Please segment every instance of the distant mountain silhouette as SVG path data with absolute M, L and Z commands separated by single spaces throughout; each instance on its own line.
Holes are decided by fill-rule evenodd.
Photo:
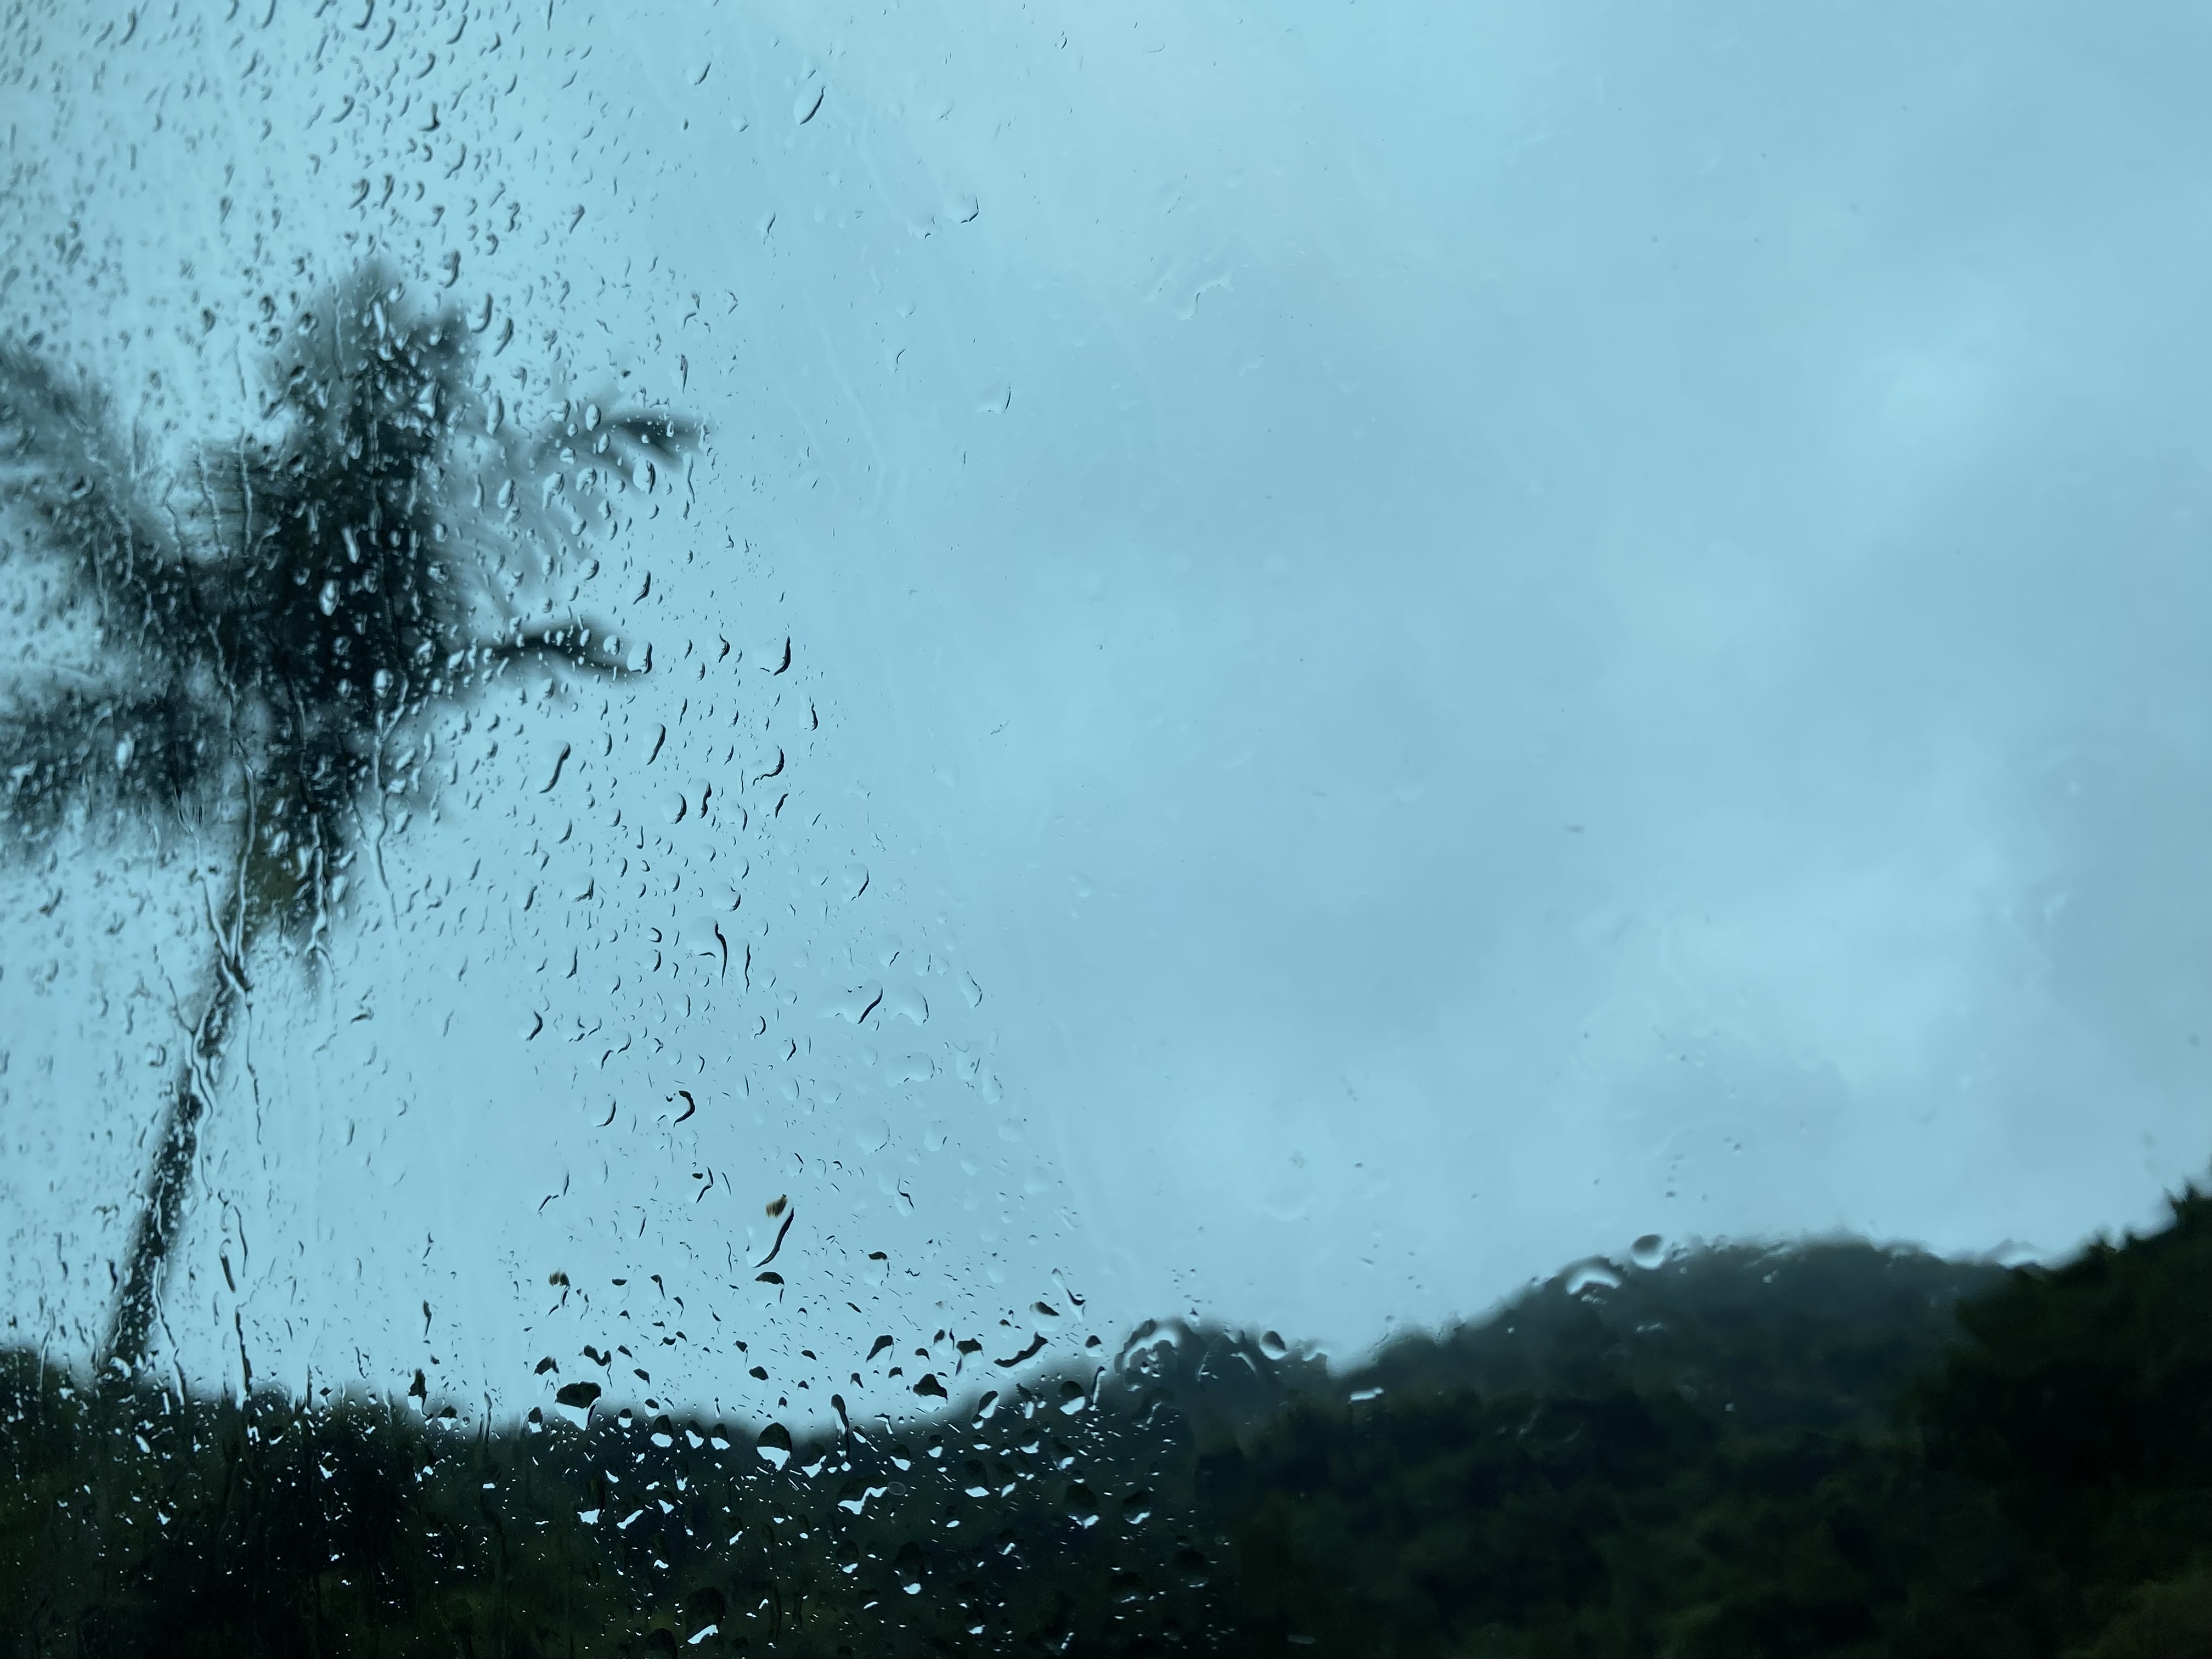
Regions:
M 1742 1426 L 1790 1425 L 1827 1430 L 1879 1427 L 1889 1401 L 1956 1337 L 1956 1304 L 2004 1283 L 2006 1269 L 1852 1240 L 1782 1245 L 1730 1245 L 1675 1255 L 1650 1268 L 1595 1259 L 1575 1265 L 1476 1320 L 1401 1336 L 1345 1373 L 1267 1334 L 1173 1320 L 1147 1322 L 1126 1338 L 1110 1373 L 1110 1398 L 1175 1412 L 1202 1443 L 1243 1439 L 1293 1403 L 1406 1398 L 1470 1390 L 1497 1395 L 1604 1382 L 1665 1389 L 1731 1406 Z
M 1343 1374 L 1276 1334 L 1159 1321 L 1134 1330 L 1109 1362 L 1027 1367 L 890 1428 L 818 1435 L 595 1406 L 580 1430 L 548 1407 L 507 1427 L 441 1416 L 437 1401 L 178 1396 L 139 1380 L 74 1376 L 18 1349 L 0 1364 L 0 1655 L 672 1655 L 1213 1654 L 1621 1659 L 2170 1659 L 2212 1652 L 2212 1201 L 2191 1192 L 2160 1233 L 2094 1248 L 2063 1267 L 2010 1269 L 1837 1241 L 1579 1264 L 1472 1322 L 1401 1338 Z

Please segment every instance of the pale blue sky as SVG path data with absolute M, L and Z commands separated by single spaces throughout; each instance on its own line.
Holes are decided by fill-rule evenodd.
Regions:
M 763 1352 L 834 1376 L 878 1324 L 980 1328 L 1072 1288 L 1098 1333 L 1190 1308 L 1353 1348 L 1628 1240 L 1850 1230 L 1972 1250 L 2144 1223 L 2212 1152 L 2202 1024 L 2212 986 L 2212 690 L 2203 648 L 2212 422 L 2212 126 L 2191 76 L 2212 45 L 2194 9 L 1572 4 L 949 7 L 380 6 L 368 27 L 290 0 L 220 27 L 53 10 L 11 116 L 8 314 L 127 386 L 163 371 L 147 418 L 219 430 L 241 419 L 240 304 L 296 258 L 336 271 L 356 234 L 517 325 L 499 362 L 679 398 L 715 428 L 689 495 L 608 550 L 599 592 L 663 671 L 616 699 L 500 710 L 462 739 L 484 801 L 393 841 L 391 902 L 363 916 L 322 988 L 268 988 L 180 1262 L 187 1369 L 233 1366 L 238 1327 L 277 1369 L 411 1368 L 427 1347 L 454 1382 L 530 1399 L 526 1364 L 677 1293 Z M 158 1109 L 149 960 L 187 990 L 198 948 L 173 878 L 115 863 L 10 884 L 1 998 L 9 1305 L 26 1329 L 96 1319 L 140 1127 Z M 697 924 L 694 897 L 761 924 L 755 992 L 644 966 Z M 770 1196 L 798 1204 L 784 1302 L 751 1283 Z M 660 1375 L 700 1394 L 728 1388 L 728 1344 L 690 1330 Z M 708 781 L 750 816 L 667 822 Z M 665 1097 L 688 1076 L 710 1108 L 676 1127 Z M 549 1316 L 552 1268 L 600 1288 Z M 562 742 L 593 763 L 538 793 Z

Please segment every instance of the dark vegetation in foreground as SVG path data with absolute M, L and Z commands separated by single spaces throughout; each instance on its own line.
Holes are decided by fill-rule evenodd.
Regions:
M 1263 1340 L 1176 1326 L 1141 1328 L 1103 1379 L 1054 1376 L 931 1421 L 786 1446 L 777 1430 L 600 1412 L 581 1430 L 555 1414 L 509 1430 L 447 1427 L 410 1401 L 302 1406 L 270 1394 L 244 1403 L 83 1385 L 19 1352 L 0 1356 L 0 1608 L 9 1654 L 422 1656 L 1193 1652 L 1365 1656 L 1907 1656 L 2173 1659 L 2212 1653 L 2212 1200 L 2191 1193 L 2158 1234 L 2093 1249 L 2063 1268 L 2007 1270 L 1841 1243 L 1702 1252 L 1650 1270 L 1553 1280 L 1478 1326 L 1399 1341 L 1348 1378 Z

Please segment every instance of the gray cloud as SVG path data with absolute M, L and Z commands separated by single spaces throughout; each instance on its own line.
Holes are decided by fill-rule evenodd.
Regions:
M 887 975 L 888 937 L 978 985 L 927 1033 L 942 1073 L 908 1106 L 878 1038 L 826 1018 L 814 1060 L 740 1061 L 741 999 L 701 1004 L 658 1033 L 673 1053 L 714 1059 L 757 1117 L 716 1146 L 762 1185 L 790 1158 L 864 1171 L 820 1200 L 850 1250 L 911 1173 L 933 1285 L 1066 1273 L 1103 1326 L 1187 1304 L 1357 1346 L 1397 1322 L 1476 1310 L 1529 1275 L 1634 1238 L 1856 1229 L 1968 1249 L 2148 1220 L 2161 1188 L 2204 1169 L 2212 708 L 2203 669 L 2212 259 L 2200 21 L 2176 7 L 2084 21 L 1997 8 L 1766 10 L 1714 3 L 1645 15 L 1556 5 L 1413 9 L 1061 9 L 971 25 L 924 5 L 843 26 L 811 9 L 719 18 L 694 33 L 517 34 L 519 86 L 485 126 L 532 227 L 581 224 L 486 264 L 516 310 L 697 405 L 716 428 L 694 518 L 641 536 L 663 653 L 741 627 L 746 650 L 793 635 L 823 722 L 793 773 L 810 815 L 747 845 L 787 905 L 864 862 L 872 896 L 810 911 L 797 975 L 822 1005 Z M 640 1152 L 611 1160 L 562 1247 L 617 1267 L 635 1212 L 696 1255 L 730 1242 L 669 1208 L 690 1189 Z M 514 1178 L 484 1176 L 459 1255 L 525 1250 L 500 1231 L 590 1140 L 555 1123 Z M 492 1140 L 554 1084 L 448 1057 L 413 1062 L 420 1088 L 479 1069 Z M 407 1233 L 465 1203 L 415 1180 L 321 1224 Z M 521 1318 L 485 1289 L 487 1366 Z M 623 731 L 671 722 L 656 679 Z M 468 982 L 529 1000 L 483 958 Z M 279 198 L 319 199 L 280 167 Z

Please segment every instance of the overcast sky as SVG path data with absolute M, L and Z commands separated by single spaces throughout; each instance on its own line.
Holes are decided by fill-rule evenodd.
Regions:
M 1111 1341 L 1141 1316 L 1191 1310 L 1352 1350 L 1629 1241 L 1856 1231 L 1953 1250 L 2044 1249 L 2157 1218 L 2160 1193 L 2207 1170 L 2212 963 L 2212 116 L 2197 84 L 2212 32 L 2195 7 L 1326 4 L 480 6 L 249 0 L 229 25 L 60 5 L 10 39 L 6 321 L 112 381 L 161 434 L 238 428 L 255 294 L 337 272 L 370 244 L 515 331 L 495 369 L 675 401 L 709 422 L 707 453 L 603 552 L 597 602 L 655 650 L 655 673 L 614 692 L 485 704 L 451 741 L 475 781 L 400 835 L 326 976 L 264 975 L 173 1282 L 171 1331 L 185 1369 L 403 1373 L 431 1352 L 453 1385 L 532 1399 L 526 1363 L 684 1295 L 689 1333 L 653 1387 L 721 1395 L 737 1340 L 836 1375 L 879 1324 L 988 1328 L 1044 1297 Z M 0 1092 L 10 1316 L 27 1336 L 88 1340 L 177 1042 L 204 939 L 175 870 L 92 854 L 8 883 Z M 734 903 L 757 956 L 750 988 L 692 947 Z M 754 1279 L 783 1192 L 797 1208 L 781 1287 Z

